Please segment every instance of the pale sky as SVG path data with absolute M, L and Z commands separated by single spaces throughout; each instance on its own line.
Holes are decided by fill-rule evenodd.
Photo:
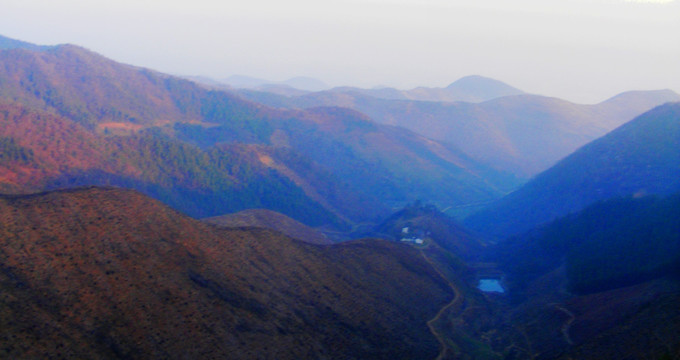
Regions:
M 380 85 L 408 89 L 418 86 L 443 87 L 463 76 L 476 74 L 498 79 L 528 92 L 558 97 L 581 103 L 595 103 L 627 90 L 671 89 L 680 93 L 680 1 L 624 0 L 341 0 L 188 0 L 0 0 L 0 34 L 33 43 L 48 45 L 70 43 L 82 46 L 118 61 L 178 75 L 199 75 L 222 79 L 235 74 L 278 80 L 299 76 L 311 76 L 334 86 L 347 85 L 369 87 Z

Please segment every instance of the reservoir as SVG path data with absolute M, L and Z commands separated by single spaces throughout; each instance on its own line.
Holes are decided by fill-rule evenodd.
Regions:
M 489 278 L 485 279 L 480 279 L 478 285 L 478 287 L 481 291 L 486 292 L 491 292 L 504 293 L 504 290 L 500 283 L 500 279 L 492 279 Z

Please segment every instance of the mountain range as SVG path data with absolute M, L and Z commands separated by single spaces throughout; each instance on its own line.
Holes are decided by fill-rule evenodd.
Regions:
M 467 102 L 482 102 L 505 96 L 525 94 L 524 92 L 500 81 L 477 75 L 466 76 L 443 88 L 419 87 L 408 90 L 400 90 L 389 87 L 378 87 L 367 89 L 347 86 L 331 87 L 316 79 L 305 77 L 298 77 L 280 82 L 270 81 L 244 76 L 235 75 L 221 81 L 207 78 L 195 77 L 197 81 L 212 85 L 224 84 L 237 89 L 247 89 L 287 96 L 298 96 L 313 92 L 327 91 L 340 94 L 349 93 L 356 93 L 382 99 L 395 100 L 410 100 L 444 102 L 462 101 Z
M 338 87 L 328 90 L 328 92 L 338 94 L 358 94 L 386 100 L 408 100 L 442 102 L 451 102 L 460 101 L 478 103 L 506 96 L 525 94 L 524 92 L 500 81 L 477 75 L 473 75 L 464 77 L 443 88 L 419 87 L 409 90 L 399 90 L 387 87 L 370 89 L 365 89 L 353 87 Z
M 319 106 L 340 106 L 354 109 L 368 115 L 376 122 L 403 127 L 430 138 L 456 146 L 472 158 L 499 171 L 510 173 L 520 179 L 527 179 L 548 168 L 580 147 L 652 108 L 667 102 L 680 101 L 680 95 L 670 90 L 626 92 L 596 105 L 582 105 L 555 98 L 536 95 L 522 94 L 504 96 L 479 103 L 420 101 L 382 98 L 369 92 L 349 91 L 327 91 L 307 94 L 294 97 L 242 90 L 239 94 L 248 99 L 277 107 L 300 108 Z M 511 189 L 519 182 L 507 182 L 507 188 Z
M 128 152 L 128 162 L 103 150 L 96 166 L 76 157 L 81 155 L 91 157 L 98 153 L 70 153 L 62 146 L 69 141 L 57 138 L 51 143 L 55 148 L 48 151 L 53 161 L 61 161 L 66 165 L 44 176 L 43 188 L 92 184 L 131 186 L 198 217 L 215 216 L 248 208 L 271 207 L 310 225 L 346 226 L 355 222 L 372 221 L 388 214 L 390 209 L 420 198 L 431 199 L 444 207 L 492 200 L 500 195 L 507 177 L 473 160 L 453 146 L 435 141 L 401 128 L 377 124 L 364 115 L 350 110 L 330 107 L 305 110 L 279 110 L 243 100 L 225 91 L 207 89 L 189 81 L 118 63 L 76 46 L 62 45 L 37 51 L 20 48 L 1 51 L 0 96 L 7 106 L 25 108 L 13 111 L 20 114 L 42 112 L 41 119 L 48 119 L 48 113 L 88 134 L 81 136 L 90 139 L 91 147 L 107 147 L 112 141 L 122 152 Z M 35 147 L 44 145 L 26 138 L 12 138 L 13 129 L 7 128 L 4 135 L 38 156 L 45 153 L 36 151 Z M 171 147 L 174 154 L 164 161 L 155 149 Z M 113 171 L 115 162 L 127 171 Z M 23 129 L 35 135 L 44 130 Z M 53 136 L 71 134 L 55 130 Z M 8 182 L 5 189 L 22 184 Z M 24 171 L 16 167 L 7 171 L 13 173 Z M 370 211 L 358 211 L 359 205 Z M 71 166 L 87 162 L 88 166 Z
M 279 83 L 238 90 L 217 82 L 193 81 L 119 63 L 74 45 L 38 46 L 0 36 L 0 358 L 44 358 L 427 359 L 671 359 L 679 355 L 680 271 L 678 218 L 680 189 L 680 99 L 672 90 L 627 92 L 594 106 L 524 93 L 501 82 L 477 76 L 464 78 L 443 89 L 421 88 L 411 90 L 338 88 L 313 93 Z M 492 293 L 481 284 L 498 284 Z

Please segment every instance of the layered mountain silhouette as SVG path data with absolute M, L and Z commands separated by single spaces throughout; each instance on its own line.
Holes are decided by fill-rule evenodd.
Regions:
M 317 92 L 326 90 L 331 93 L 342 94 L 360 94 L 381 99 L 396 100 L 410 100 L 444 102 L 462 101 L 467 102 L 482 102 L 505 96 L 525 94 L 524 92 L 500 81 L 477 75 L 463 77 L 444 88 L 419 87 L 408 90 L 400 90 L 388 87 L 379 87 L 368 89 L 346 86 L 329 89 L 325 84 L 306 78 L 294 78 L 287 81 L 278 83 L 249 77 L 235 76 L 227 79 L 223 82 L 238 89 L 260 90 L 264 92 L 288 96 L 295 96 L 304 95 L 303 93 L 291 91 L 282 91 L 281 86 L 289 86 L 295 89 Z
M 425 324 L 452 296 L 450 288 L 432 267 L 410 247 L 378 240 L 363 240 L 330 247 L 312 246 L 270 230 L 218 228 L 189 218 L 134 191 L 110 188 L 84 188 L 32 195 L 0 197 L 1 239 L 0 297 L 2 357 L 23 358 L 55 356 L 69 358 L 239 358 L 292 359 L 322 357 L 333 358 L 429 358 L 437 356 L 438 343 Z
M 0 36 L 0 292 L 0 358 L 58 358 L 411 359 L 415 358 L 524 359 L 568 359 L 673 358 L 678 352 L 680 273 L 678 213 L 680 166 L 680 101 L 673 91 L 630 91 L 593 106 L 524 93 L 501 82 L 477 76 L 462 78 L 444 89 L 420 88 L 411 90 L 339 88 L 318 92 L 296 89 L 311 85 L 307 78 L 234 92 L 232 87 L 198 78 L 195 82 L 116 62 L 74 45 L 38 46 Z M 488 293 L 478 287 L 481 280 L 499 282 L 505 293 Z M 469 230 L 444 213 L 465 214 L 486 207 L 466 220 Z
M 671 90 L 627 92 L 596 105 L 580 105 L 559 99 L 535 95 L 506 96 L 480 103 L 457 102 L 453 103 L 386 99 L 363 92 L 321 92 L 292 97 L 242 90 L 240 94 L 246 98 L 276 107 L 294 107 L 303 108 L 322 105 L 330 105 L 348 107 L 365 113 L 377 122 L 404 127 L 427 137 L 452 144 L 473 158 L 498 170 L 512 173 L 520 179 L 527 179 L 548 168 L 580 147 L 654 107 L 671 101 L 680 101 L 680 96 Z M 509 182 L 508 187 L 512 188 L 513 183 Z
M 284 81 L 273 81 L 241 75 L 234 75 L 220 81 L 235 88 L 258 89 L 276 92 L 275 88 L 286 87 L 304 92 L 328 90 L 331 87 L 317 79 L 302 76 L 294 77 Z
M 524 92 L 500 81 L 476 75 L 461 78 L 444 88 L 419 87 L 409 90 L 399 90 L 392 88 L 385 88 L 365 89 L 353 87 L 339 87 L 328 90 L 330 93 L 343 94 L 359 94 L 387 100 L 410 100 L 423 101 L 446 102 L 462 101 L 467 102 L 482 102 L 506 96 L 524 94 Z
M 35 112 L 51 113 L 85 132 L 93 147 L 112 146 L 99 143 L 117 143 L 122 152 L 132 152 L 124 158 L 105 158 L 115 151 L 101 152 L 98 166 L 72 166 L 80 155 L 68 154 L 70 140 L 55 138 L 49 156 L 67 165 L 42 176 L 43 188 L 93 184 L 108 184 L 133 187 L 158 198 L 193 216 L 213 216 L 249 208 L 269 208 L 286 214 L 309 225 L 345 226 L 351 222 L 372 221 L 389 214 L 389 210 L 419 198 L 432 200 L 444 207 L 492 200 L 501 195 L 505 176 L 473 160 L 455 147 L 435 141 L 401 128 L 381 125 L 354 111 L 330 107 L 305 110 L 278 110 L 243 100 L 227 92 L 205 88 L 192 82 L 115 62 L 76 46 L 64 45 L 37 51 L 20 48 L 0 51 L 0 59 L 4 65 L 0 71 L 2 101 Z M 28 150 L 35 151 L 41 144 L 13 137 L 8 127 L 4 135 Z M 25 183 L 8 181 L 4 188 L 21 188 Z M 162 149 L 174 152 L 161 162 Z M 13 164 L 9 172 L 20 173 L 19 164 Z M 43 130 L 23 129 L 36 135 Z M 113 162 L 127 171 L 114 170 Z M 31 184 L 27 190 L 41 189 Z M 60 155 L 70 160 L 58 160 Z
M 680 103 L 670 103 L 649 111 L 580 149 L 514 192 L 467 219 L 466 224 L 473 228 L 490 235 L 501 238 L 526 231 L 538 225 L 583 208 L 597 201 L 620 196 L 654 194 L 665 195 L 680 191 Z

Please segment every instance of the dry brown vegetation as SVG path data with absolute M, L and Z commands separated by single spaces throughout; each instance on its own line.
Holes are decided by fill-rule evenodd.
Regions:
M 425 324 L 453 295 L 446 282 L 413 248 L 378 240 L 362 240 L 324 248 L 299 242 L 270 230 L 242 229 L 222 229 L 191 219 L 134 191 L 109 188 L 90 188 L 0 199 L 0 297 L 2 357 L 133 358 L 329 358 L 429 358 L 437 355 L 438 343 Z

